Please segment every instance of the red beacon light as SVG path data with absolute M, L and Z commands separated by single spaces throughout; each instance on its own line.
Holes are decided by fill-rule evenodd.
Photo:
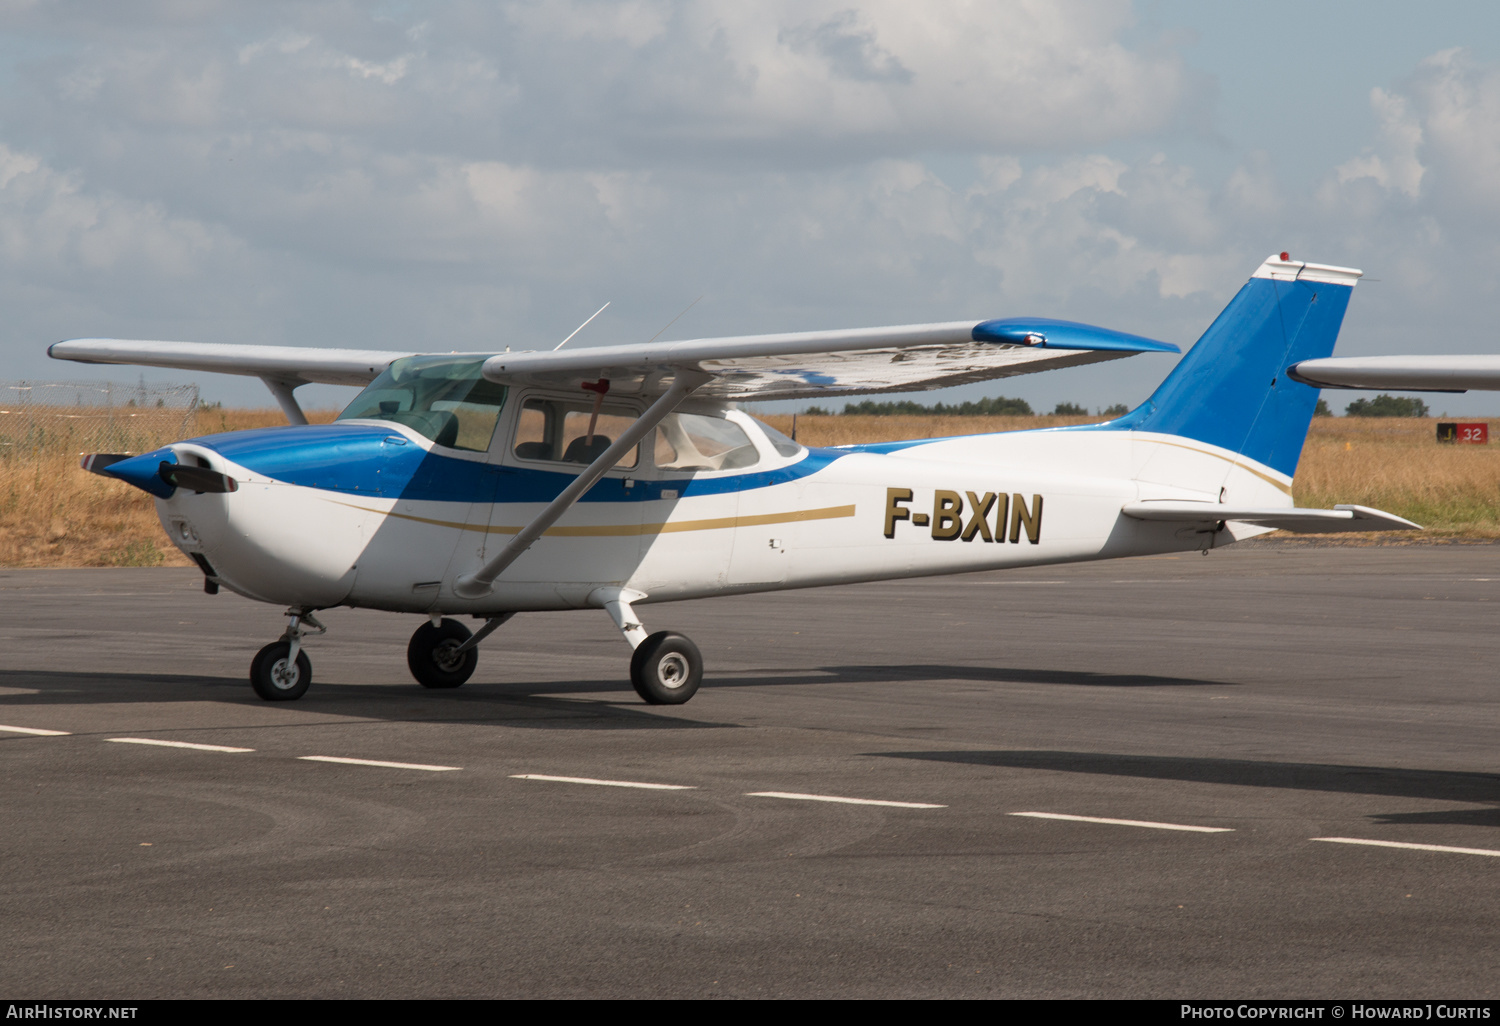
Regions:
M 1290 257 L 1288 252 L 1281 252 L 1279 256 L 1282 262 L 1290 262 Z

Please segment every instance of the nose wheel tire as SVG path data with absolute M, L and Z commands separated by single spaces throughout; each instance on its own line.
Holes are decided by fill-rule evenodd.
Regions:
M 471 632 L 458 621 L 444 618 L 436 628 L 429 621 L 415 631 L 409 643 L 407 656 L 409 669 L 418 683 L 427 688 L 439 689 L 456 688 L 465 683 L 474 673 L 478 660 L 477 647 L 456 655 L 456 650 L 471 636 Z
M 285 701 L 298 699 L 307 691 L 312 681 L 311 666 L 305 651 L 299 651 L 295 661 L 289 660 L 290 646 L 287 641 L 281 640 L 267 645 L 258 652 L 251 665 L 250 680 L 253 689 L 260 698 L 269 701 Z
M 702 657 L 696 645 L 684 636 L 669 632 L 659 632 L 648 637 L 635 649 L 631 663 L 631 679 L 633 686 L 642 699 L 649 704 L 681 704 L 687 702 L 698 689 L 702 678 Z

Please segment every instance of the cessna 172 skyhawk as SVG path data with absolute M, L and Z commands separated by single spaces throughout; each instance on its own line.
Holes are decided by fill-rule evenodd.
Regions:
M 598 347 L 566 351 L 436 354 L 88 339 L 55 343 L 53 358 L 254 375 L 264 379 L 295 426 L 198 437 L 140 455 L 92 454 L 83 466 L 149 491 L 171 540 L 202 568 L 209 593 L 223 586 L 252 599 L 287 605 L 288 628 L 251 663 L 251 683 L 268 700 L 297 699 L 312 681 L 302 637 L 323 630 L 315 611 L 340 604 L 424 615 L 408 646 L 408 668 L 428 688 L 459 687 L 475 670 L 478 643 L 518 611 L 602 608 L 632 645 L 631 682 L 647 703 L 685 703 L 702 680 L 701 653 L 685 636 L 643 628 L 635 606 L 678 599 L 1201 549 L 1268 532 L 1415 529 L 1409 521 L 1360 506 L 1294 509 L 1290 486 L 1319 391 L 1286 375 L 1289 365 L 1330 355 L 1359 271 L 1292 261 L 1285 254 L 1267 259 L 1145 404 L 1104 424 L 808 450 L 734 407 L 734 400 L 794 399 L 935 388 L 1152 352 L 1178 352 L 1174 345 L 1073 322 L 1025 318 Z M 332 424 L 308 426 L 292 392 L 308 381 L 366 386 Z M 485 619 L 473 634 L 451 615 Z

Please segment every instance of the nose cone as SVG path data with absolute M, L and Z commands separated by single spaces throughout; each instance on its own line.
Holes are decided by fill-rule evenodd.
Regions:
M 97 472 L 116 478 L 141 489 L 156 497 L 164 499 L 172 497 L 176 489 L 161 473 L 162 464 L 174 465 L 178 462 L 175 454 L 167 447 L 148 453 L 111 463 Z

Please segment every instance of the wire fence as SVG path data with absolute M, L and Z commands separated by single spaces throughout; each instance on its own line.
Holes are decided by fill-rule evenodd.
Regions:
M 150 384 L 143 380 L 131 386 L 108 382 L 0 381 L 0 459 L 33 458 L 44 453 L 80 454 L 89 452 L 142 453 L 190 433 L 199 407 L 199 393 L 197 385 Z

